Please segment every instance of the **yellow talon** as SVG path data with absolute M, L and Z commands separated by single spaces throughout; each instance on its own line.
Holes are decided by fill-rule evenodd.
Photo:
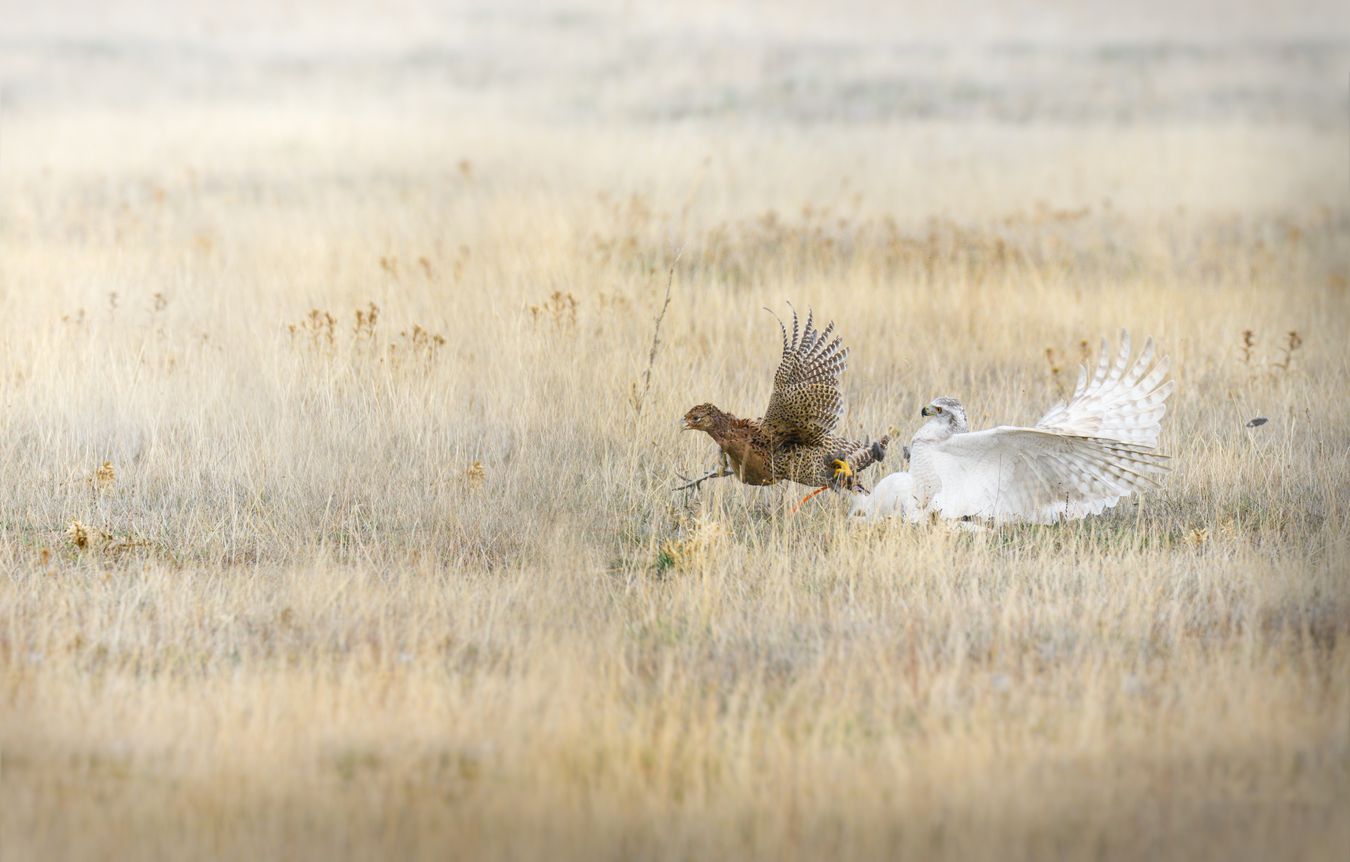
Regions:
M 851 477 L 853 472 L 849 464 L 845 461 L 840 459 L 833 460 L 834 473 L 833 474 L 835 478 L 846 477 Z

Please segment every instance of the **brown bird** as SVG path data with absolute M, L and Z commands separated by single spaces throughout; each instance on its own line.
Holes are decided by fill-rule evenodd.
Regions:
M 771 485 L 782 481 L 867 493 L 856 476 L 861 470 L 884 459 L 889 435 L 876 442 L 857 442 L 837 436 L 834 432 L 844 412 L 840 378 L 846 367 L 848 351 L 837 336 L 830 341 L 835 325 L 831 322 L 822 333 L 814 327 L 811 311 L 800 333 L 795 308 L 791 337 L 780 318 L 783 350 L 768 408 L 761 420 L 740 419 L 709 403 L 694 406 L 683 418 L 683 430 L 702 430 L 712 437 L 721 449 L 720 466 L 675 490 L 698 487 L 705 480 L 733 475 L 749 485 Z

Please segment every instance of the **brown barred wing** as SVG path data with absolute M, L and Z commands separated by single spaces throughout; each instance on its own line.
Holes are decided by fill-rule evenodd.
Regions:
M 841 459 L 847 461 L 853 473 L 853 478 L 855 482 L 859 473 L 868 467 L 885 459 L 887 449 L 890 439 L 889 435 L 885 435 L 878 441 L 865 441 L 860 443 L 849 441 L 842 441 L 844 450 Z
M 783 354 L 775 377 L 773 393 L 763 419 L 763 427 L 776 445 L 795 444 L 812 445 L 824 441 L 838 425 L 844 409 L 840 378 L 847 365 L 848 350 L 837 335 L 831 340 L 834 329 L 832 321 L 823 331 L 815 329 L 811 311 L 804 326 L 799 329 L 799 321 L 794 309 L 791 336 L 780 319 L 783 342 Z
M 789 481 L 812 487 L 819 487 L 829 484 L 833 474 L 833 461 L 835 454 L 831 449 L 818 445 L 806 445 L 788 444 L 775 451 L 772 461 L 773 471 L 775 481 Z
M 774 481 L 790 481 L 814 487 L 835 484 L 835 460 L 848 462 L 853 475 L 843 479 L 837 487 L 856 491 L 862 488 L 858 473 L 885 458 L 889 437 L 873 442 L 857 442 L 829 435 L 820 445 L 786 445 L 775 452 L 772 459 Z

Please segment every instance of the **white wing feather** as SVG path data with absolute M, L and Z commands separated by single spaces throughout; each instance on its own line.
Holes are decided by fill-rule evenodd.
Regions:
M 1170 366 L 1169 358 L 1163 357 L 1154 365 L 1155 345 L 1150 337 L 1136 360 L 1130 363 L 1131 345 L 1128 332 L 1122 330 L 1120 348 L 1114 363 L 1110 362 L 1109 346 L 1104 338 L 1095 372 L 1089 379 L 1087 366 L 1081 366 L 1076 389 L 1068 402 L 1057 404 L 1038 421 L 1037 428 L 1053 432 L 1083 437 L 1097 437 L 1150 447 L 1156 446 L 1166 408 L 1165 403 L 1174 386 L 1173 380 L 1165 380 Z
M 1046 523 L 1100 513 L 1131 493 L 1157 486 L 1157 477 L 1167 473 L 1167 457 L 1134 444 L 1093 437 L 1072 436 L 1042 429 L 1005 426 L 978 432 L 958 434 L 942 442 L 917 448 L 914 455 L 914 471 L 935 471 L 941 485 L 928 505 L 946 518 L 974 517 L 998 522 L 1019 521 Z

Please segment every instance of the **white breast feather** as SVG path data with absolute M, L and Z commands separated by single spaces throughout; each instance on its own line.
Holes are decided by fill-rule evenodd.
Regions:
M 914 501 L 912 475 L 907 472 L 898 472 L 889 475 L 880 480 L 869 495 L 855 495 L 849 516 L 876 519 L 888 517 L 896 517 L 914 521 L 918 520 L 920 513 Z

